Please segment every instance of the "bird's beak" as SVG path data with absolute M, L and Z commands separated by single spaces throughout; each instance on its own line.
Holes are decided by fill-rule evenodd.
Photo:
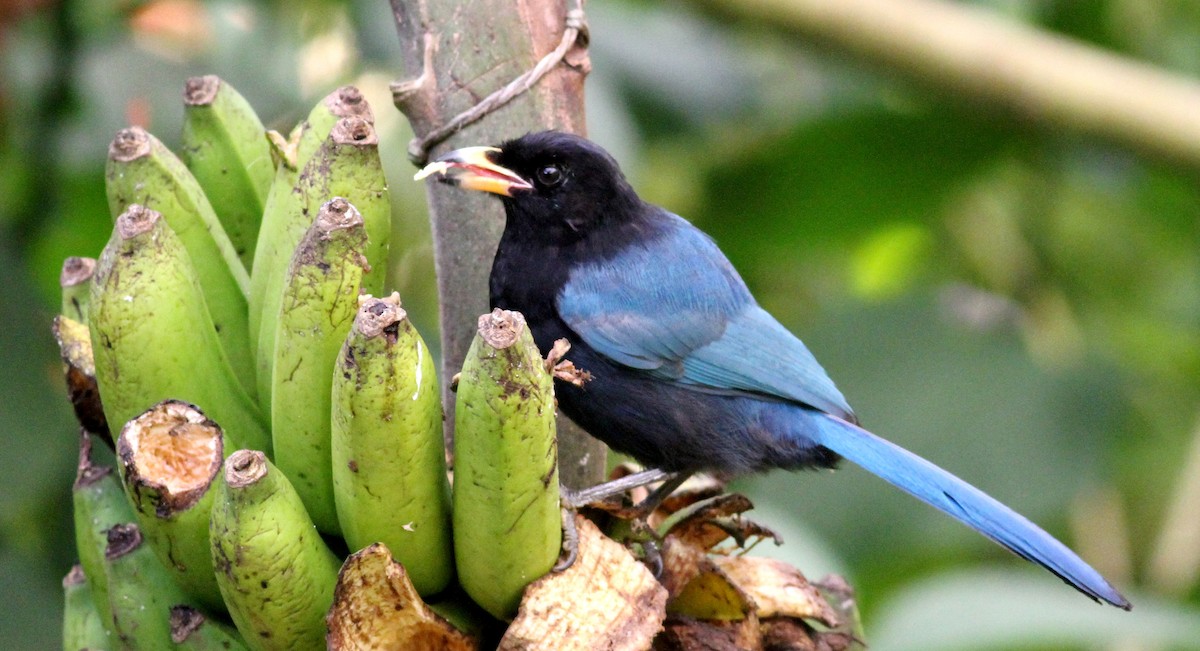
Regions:
M 497 147 L 468 147 L 449 152 L 438 158 L 416 173 L 414 180 L 421 180 L 432 175 L 437 175 L 438 180 L 467 189 L 492 193 L 512 197 L 514 190 L 525 190 L 532 189 L 533 185 L 514 172 L 493 162 L 490 155 L 501 152 Z

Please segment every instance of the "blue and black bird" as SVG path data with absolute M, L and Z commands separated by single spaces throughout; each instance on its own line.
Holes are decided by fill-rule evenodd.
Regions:
M 833 468 L 843 457 L 962 522 L 1020 556 L 1041 565 L 1089 597 L 1128 610 L 1130 603 L 1076 554 L 1027 519 L 941 468 L 859 427 L 853 410 L 806 346 L 758 305 L 737 272 L 711 239 L 680 216 L 641 200 L 606 150 L 579 136 L 550 131 L 529 134 L 495 147 L 471 147 L 450 152 L 428 166 L 417 178 L 434 174 L 443 182 L 500 195 L 507 219 L 489 279 L 492 305 L 522 312 L 543 354 L 561 337 L 571 342 L 570 361 L 593 376 L 582 387 L 559 381 L 555 387 L 560 409 L 590 434 L 651 467 L 683 476 L 702 470 L 728 476 L 774 469 Z

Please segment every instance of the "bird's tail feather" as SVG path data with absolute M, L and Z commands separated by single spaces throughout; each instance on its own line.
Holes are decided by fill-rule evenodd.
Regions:
M 1128 610 L 1131 604 L 1096 571 L 1063 544 L 1024 517 L 972 486 L 926 460 L 863 429 L 834 417 L 822 414 L 818 417 L 819 443 L 892 484 L 957 519 L 1020 556 L 1044 567 L 1089 597 Z

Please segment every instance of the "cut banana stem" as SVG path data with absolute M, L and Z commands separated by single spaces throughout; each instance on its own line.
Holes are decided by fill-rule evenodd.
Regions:
M 249 286 L 249 278 L 200 185 L 182 162 L 157 139 L 138 126 L 120 131 L 110 145 L 106 175 L 109 204 L 114 220 L 132 205 L 138 204 L 161 213 L 184 246 L 203 292 L 218 338 L 238 379 L 253 396 L 254 371 L 246 296 Z
M 278 143 L 275 175 L 265 202 L 250 280 L 249 303 L 249 322 L 252 344 L 256 345 L 262 329 L 263 307 L 268 295 L 268 285 L 278 291 L 294 250 L 311 224 L 318 206 L 333 196 L 323 197 L 309 209 L 296 185 L 301 171 L 327 138 L 338 119 L 345 117 L 360 117 L 374 122 L 370 108 L 360 91 L 352 86 L 344 86 L 327 95 L 312 110 L 305 120 L 298 124 L 286 143 Z M 269 408 L 269 396 L 259 396 L 265 412 Z M 258 359 L 259 364 L 266 364 L 265 359 Z M 269 319 L 275 312 L 267 312 Z
M 362 216 L 367 234 L 366 247 L 363 251 L 369 267 L 362 280 L 362 292 L 377 295 L 381 292 L 387 266 L 386 259 L 390 234 L 390 206 L 387 188 L 378 151 L 378 142 L 373 126 L 360 117 L 338 119 L 328 137 L 305 166 L 297 182 L 296 191 L 300 206 L 296 223 L 288 225 L 283 242 L 289 252 L 294 251 L 324 203 L 335 197 L 341 197 L 353 204 Z M 261 403 L 264 394 L 269 394 L 272 380 L 276 329 L 274 319 L 283 305 L 283 288 L 286 277 L 286 265 L 277 276 L 268 276 L 261 311 L 262 322 L 257 342 L 258 389 Z
M 362 254 L 367 240 L 362 217 L 352 204 L 339 197 L 326 203 L 295 252 L 283 287 L 280 312 L 267 323 L 276 327 L 273 382 L 270 388 L 274 462 L 289 478 L 318 528 L 327 533 L 340 534 L 336 515 L 331 467 L 331 401 L 332 368 L 354 320 L 366 260 Z
M 332 448 L 333 484 L 339 522 L 349 548 L 358 550 L 378 541 L 384 543 L 404 567 L 415 589 L 425 596 L 438 593 L 447 586 L 453 575 L 453 551 L 450 530 L 450 496 L 446 473 L 440 396 L 433 357 L 400 305 L 399 294 L 379 299 L 367 296 L 361 300 L 355 322 L 338 357 L 333 375 Z
M 249 103 L 227 82 L 214 75 L 188 78 L 184 91 L 184 120 L 181 151 L 181 158 L 202 187 L 245 270 L 251 269 L 263 209 L 275 172 L 265 128 Z
M 81 323 L 86 323 L 88 316 L 88 303 L 92 278 L 95 270 L 96 260 L 92 258 L 72 256 L 65 259 L 60 275 L 60 285 L 62 292 L 61 314 Z
M 559 554 L 562 539 L 555 431 L 555 405 L 551 378 L 520 312 L 497 310 L 479 317 L 478 332 L 467 353 L 456 394 L 453 514 L 455 559 L 461 585 L 472 599 L 494 616 L 509 620 L 515 615 L 525 585 L 549 572 Z
M 376 543 L 349 556 L 340 571 L 333 605 L 326 619 L 329 631 L 326 639 L 328 651 L 354 651 L 366 649 L 436 649 L 443 651 L 471 651 L 480 648 L 480 640 L 458 629 L 424 602 L 414 587 L 406 567 L 394 560 L 385 544 Z
M 287 478 L 259 451 L 239 450 L 228 457 L 218 486 L 210 523 L 213 560 L 221 592 L 233 620 L 249 647 L 260 650 L 324 649 L 325 630 L 324 617 L 332 602 L 340 561 L 325 545 Z
M 358 117 L 374 125 L 375 120 L 369 104 L 358 88 L 348 85 L 339 88 L 324 97 L 312 111 L 301 125 L 295 157 L 295 169 L 302 169 L 316 152 L 329 134 L 337 120 L 343 118 Z
M 68 394 L 77 419 L 84 429 L 100 437 L 111 447 L 112 437 L 100 398 L 96 377 L 92 343 L 88 326 L 63 315 L 57 315 L 52 324 L 52 332 L 59 346 Z
M 107 545 L 107 532 L 113 525 L 133 521 L 133 511 L 111 466 L 94 466 L 91 457 L 91 435 L 82 431 L 77 475 L 73 488 L 73 516 L 75 532 L 76 551 L 89 582 L 95 606 L 106 624 L 112 621 L 112 613 L 108 599 L 108 586 L 104 570 L 104 551 Z
M 72 567 L 62 582 L 64 594 L 64 608 L 62 634 L 64 651 L 83 651 L 87 649 L 107 649 L 110 645 L 109 635 L 93 599 L 93 595 L 82 567 L 77 564 Z
M 224 606 L 213 570 L 209 539 L 209 519 L 214 491 L 210 489 L 223 464 L 223 435 L 219 426 L 193 405 L 181 401 L 166 400 L 128 422 L 121 431 L 116 447 L 123 484 L 135 508 L 136 518 L 150 547 L 183 590 L 200 605 L 215 612 L 223 610 Z
M 186 250 L 159 213 L 135 204 L 119 217 L 113 234 L 98 263 L 90 303 L 90 326 L 97 377 L 108 422 L 124 424 L 158 402 L 170 398 L 183 400 L 199 406 L 223 427 L 231 449 L 235 446 L 269 450 L 270 440 L 254 402 L 234 376 L 219 341 Z

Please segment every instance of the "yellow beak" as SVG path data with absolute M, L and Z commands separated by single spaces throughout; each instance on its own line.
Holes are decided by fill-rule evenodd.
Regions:
M 438 180 L 470 190 L 487 192 L 512 197 L 514 190 L 531 190 L 533 185 L 511 170 L 498 165 L 492 161 L 491 155 L 501 152 L 497 147 L 468 147 L 449 152 L 432 162 L 415 174 L 414 180 L 420 180 L 435 175 Z

